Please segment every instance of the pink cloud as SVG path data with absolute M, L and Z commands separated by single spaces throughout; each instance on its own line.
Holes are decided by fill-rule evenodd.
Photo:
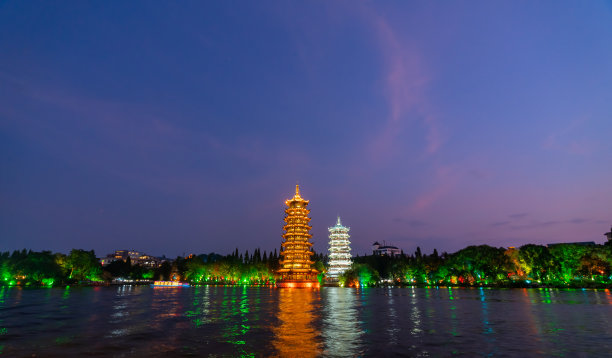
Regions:
M 409 207 L 406 215 L 410 217 L 427 209 L 430 207 L 442 197 L 452 190 L 461 176 L 459 168 L 453 165 L 448 166 L 438 166 L 436 169 L 432 187 L 418 195 L 414 200 L 411 206 Z
M 568 125 L 548 135 L 543 142 L 543 147 L 548 150 L 560 151 L 576 155 L 588 155 L 598 150 L 602 147 L 601 143 L 595 141 L 591 138 L 587 139 L 575 138 L 580 135 L 581 128 L 583 129 L 589 118 L 586 116 L 573 121 Z
M 385 65 L 384 71 L 386 74 L 384 78 L 385 90 L 389 107 L 389 117 L 380 133 L 371 143 L 371 153 L 377 159 L 386 156 L 391 150 L 409 120 L 407 116 L 412 113 L 421 118 L 426 129 L 425 140 L 427 144 L 425 150 L 426 154 L 436 154 L 442 146 L 444 141 L 440 124 L 426 96 L 426 91 L 431 77 L 429 71 L 424 64 L 419 48 L 408 38 L 401 38 L 385 18 L 368 9 L 364 9 L 363 13 L 376 32 L 379 44 Z

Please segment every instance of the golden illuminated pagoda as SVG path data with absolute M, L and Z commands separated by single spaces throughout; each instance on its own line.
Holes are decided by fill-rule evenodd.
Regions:
M 310 210 L 306 209 L 309 201 L 302 198 L 299 193 L 299 185 L 296 185 L 296 190 L 295 194 L 292 198 L 285 201 L 286 207 L 284 220 L 287 224 L 282 228 L 286 231 L 282 236 L 284 240 L 282 244 L 280 266 L 281 267 L 277 272 L 278 278 L 277 283 L 277 287 L 320 287 L 317 278 L 318 271 L 310 266 L 314 264 L 310 257 L 315 253 L 311 250 L 312 244 L 309 240 L 312 236 L 308 231 L 312 228 L 309 225 L 310 218 L 308 216 Z

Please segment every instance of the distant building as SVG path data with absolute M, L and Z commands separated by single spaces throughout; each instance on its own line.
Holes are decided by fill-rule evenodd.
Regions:
M 604 234 L 607 238 L 608 241 L 612 241 L 612 228 L 611 226 L 610 232 Z
M 380 246 L 380 243 L 376 242 L 372 245 L 373 253 L 373 255 L 389 256 L 393 256 L 400 255 L 401 251 L 398 247 L 384 244 Z
M 147 255 L 142 254 L 136 261 L 136 263 L 142 266 L 150 268 L 156 268 L 160 266 L 165 260 L 164 259 L 148 255 Z
M 590 246 L 596 246 L 596 243 L 593 241 L 586 241 L 584 242 L 576 242 L 558 243 L 553 243 L 545 245 L 548 247 L 548 248 L 560 245 L 571 245 Z
M 125 250 L 117 250 L 112 254 L 108 254 L 106 257 L 99 259 L 101 265 L 105 266 L 115 261 L 125 261 L 129 258 L 132 265 L 139 265 L 150 268 L 155 268 L 160 266 L 166 260 L 164 259 L 148 255 L 137 251 Z

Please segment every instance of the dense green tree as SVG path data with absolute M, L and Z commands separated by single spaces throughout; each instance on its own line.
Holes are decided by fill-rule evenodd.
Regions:
M 581 259 L 590 249 L 586 246 L 575 244 L 557 244 L 549 247 L 549 250 L 553 258 L 555 265 L 553 273 L 556 278 L 564 282 L 569 282 L 576 279 L 581 263 Z
M 555 271 L 555 267 L 554 258 L 549 251 L 547 247 L 539 245 L 528 244 L 521 247 L 518 252 L 520 269 L 524 272 L 526 276 L 536 280 L 547 279 L 551 273 Z
M 102 270 L 93 250 L 88 251 L 77 249 L 73 249 L 68 256 L 65 264 L 70 273 L 68 278 L 80 281 L 84 280 L 93 281 L 100 281 Z
M 506 249 L 500 248 L 496 248 L 486 245 L 470 246 L 457 252 L 450 257 L 446 263 L 449 267 L 452 274 L 456 275 L 461 283 L 473 283 L 475 282 L 487 284 L 494 282 L 498 282 L 507 281 L 507 274 L 514 269 L 510 260 L 504 253 Z
M 353 263 L 350 269 L 345 272 L 341 275 L 339 279 L 340 283 L 346 286 L 359 286 L 364 287 L 376 285 L 380 280 L 380 276 L 378 272 L 368 264 Z

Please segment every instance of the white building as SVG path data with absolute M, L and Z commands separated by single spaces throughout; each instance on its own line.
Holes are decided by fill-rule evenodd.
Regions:
M 330 282 L 337 282 L 340 275 L 342 275 L 345 271 L 349 269 L 352 263 L 349 236 L 348 232 L 350 228 L 342 226 L 340 217 L 338 217 L 336 225 L 329 228 L 329 268 L 327 272 L 327 280 Z
M 372 247 L 373 251 L 373 255 L 381 255 L 393 256 L 400 255 L 401 251 L 398 247 L 393 246 L 385 244 L 381 245 L 377 242 L 375 242 Z

